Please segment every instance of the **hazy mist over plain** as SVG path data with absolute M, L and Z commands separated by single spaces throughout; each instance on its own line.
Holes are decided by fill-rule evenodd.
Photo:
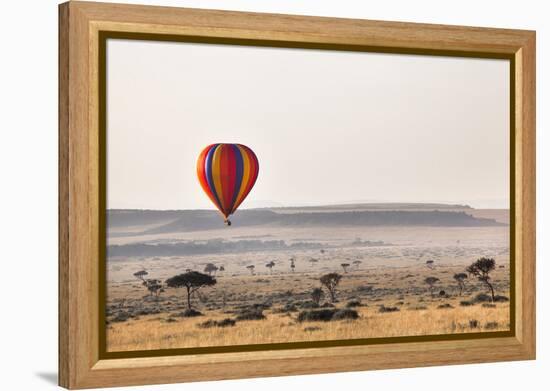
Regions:
M 196 178 L 196 157 L 206 145 L 217 142 L 242 143 L 255 150 L 260 163 L 258 181 L 242 207 L 332 204 L 351 202 L 436 202 L 465 203 L 478 208 L 508 208 L 509 198 L 509 74 L 508 61 L 440 57 L 176 43 L 108 40 L 107 208 L 170 209 L 214 209 L 213 205 L 202 191 Z

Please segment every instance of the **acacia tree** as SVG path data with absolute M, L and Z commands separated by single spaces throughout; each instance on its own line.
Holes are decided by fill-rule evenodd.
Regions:
M 433 277 L 427 277 L 424 281 L 429 287 L 430 292 L 432 297 L 434 296 L 434 292 L 433 294 L 435 284 L 440 281 L 439 278 Z
M 147 289 L 150 293 L 151 296 L 155 295 L 157 297 L 164 291 L 160 280 L 156 279 L 148 279 L 143 282 L 143 284 Z
M 331 299 L 332 302 L 336 302 L 336 288 L 340 281 L 342 277 L 340 274 L 336 273 L 330 273 L 323 275 L 320 279 L 321 284 L 325 286 L 329 292 Z
M 426 266 L 430 269 L 434 269 L 434 261 L 432 260 L 427 260 L 426 262 Z
M 356 260 L 352 262 L 355 266 L 356 269 L 359 269 L 359 267 L 362 262 L 363 261 L 357 260 Z
M 146 270 L 141 270 L 133 274 L 134 276 L 142 281 L 145 281 L 144 277 L 149 274 L 148 273 Z
M 483 282 L 489 289 L 491 293 L 492 301 L 495 299 L 494 288 L 490 281 L 490 272 L 494 270 L 496 265 L 495 260 L 492 258 L 481 257 L 475 262 L 470 265 L 466 270 L 470 275 L 477 277 L 479 281 Z
M 167 286 L 174 288 L 185 288 L 187 295 L 187 303 L 189 311 L 192 308 L 191 303 L 191 299 L 192 295 L 200 289 L 207 286 L 212 286 L 216 284 L 217 280 L 209 275 L 205 274 L 195 271 L 191 271 L 183 274 L 177 275 L 166 280 Z
M 294 272 L 295 270 L 295 259 L 296 258 L 292 257 L 290 259 L 290 264 L 291 272 Z
M 465 273 L 455 273 L 453 277 L 456 281 L 458 285 L 459 289 L 459 296 L 461 296 L 463 291 L 465 287 L 465 281 L 468 277 L 469 276 Z
M 322 299 L 324 295 L 324 293 L 322 289 L 320 288 L 314 288 L 311 293 L 311 298 L 314 303 L 318 305 Z
M 212 263 L 207 263 L 204 269 L 204 272 L 207 273 L 209 274 L 207 275 L 212 275 L 212 273 L 213 271 L 215 275 L 215 272 L 219 269 Z
M 318 259 L 314 258 L 310 258 L 309 261 L 311 264 L 312 267 L 314 264 L 315 263 L 319 262 L 318 261 Z
M 251 275 L 254 275 L 254 271 L 255 267 L 254 265 L 249 265 L 245 267 L 250 271 Z
M 347 268 L 351 265 L 348 263 L 342 263 L 341 266 L 343 269 L 346 274 L 347 272 Z
M 271 261 L 265 265 L 268 269 L 269 267 L 270 273 L 271 275 L 272 273 L 272 269 L 275 265 L 275 262 L 273 261 Z

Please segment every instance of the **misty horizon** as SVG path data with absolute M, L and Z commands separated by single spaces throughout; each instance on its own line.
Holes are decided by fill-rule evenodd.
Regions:
M 508 210 L 510 205 L 500 205 L 491 207 L 487 206 L 477 206 L 470 203 L 460 202 L 429 201 L 425 202 L 407 201 L 346 201 L 330 203 L 307 203 L 285 204 L 274 201 L 265 201 L 259 200 L 260 206 L 248 206 L 243 204 L 238 210 L 271 209 L 304 208 L 351 206 L 371 206 L 384 207 L 387 205 L 388 208 L 405 205 L 412 207 L 417 206 L 422 206 L 454 208 L 458 209 L 462 208 L 467 209 L 483 209 Z M 196 208 L 128 208 L 110 207 L 106 210 L 140 210 L 145 211 L 149 210 L 154 211 L 208 211 L 219 212 L 213 205 L 212 207 Z

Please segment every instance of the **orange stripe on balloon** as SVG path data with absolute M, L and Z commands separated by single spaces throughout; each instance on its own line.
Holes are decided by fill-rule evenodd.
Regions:
M 246 155 L 248 162 L 248 170 L 246 170 L 248 174 L 248 179 L 245 183 L 244 179 L 242 184 L 246 183 L 242 196 L 239 201 L 234 204 L 233 209 L 234 212 L 244 200 L 254 185 L 258 175 L 259 170 L 259 166 L 257 158 L 253 151 L 249 148 L 243 145 L 238 144 L 239 147 L 242 147 L 242 149 Z
M 199 156 L 197 162 L 197 176 L 200 184 L 203 190 L 207 195 L 213 204 L 217 206 L 217 202 L 208 184 L 207 177 L 206 168 L 205 166 L 206 156 L 210 150 L 216 144 L 211 144 L 204 149 Z
M 225 210 L 226 210 L 223 198 L 223 187 L 221 179 L 221 153 L 223 149 L 223 145 L 221 143 L 216 149 L 213 156 L 212 163 L 212 177 L 214 184 L 214 189 L 212 189 L 216 194 L 220 202 L 220 209 L 223 214 L 227 217 Z
M 243 200 L 246 195 L 245 192 L 248 182 L 250 175 L 250 163 L 248 155 L 242 145 L 236 144 L 237 147 L 242 157 L 243 163 L 243 176 L 240 187 L 237 197 L 233 206 L 232 213 L 235 211 L 238 206 Z

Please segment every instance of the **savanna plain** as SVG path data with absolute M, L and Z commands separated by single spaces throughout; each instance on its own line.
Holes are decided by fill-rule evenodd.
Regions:
M 106 273 L 106 339 L 108 352 L 255 344 L 505 331 L 510 329 L 510 281 L 509 212 L 503 209 L 474 209 L 464 205 L 424 204 L 358 204 L 333 206 L 244 210 L 234 217 L 232 226 L 226 228 L 213 211 L 167 211 L 109 210 Z

